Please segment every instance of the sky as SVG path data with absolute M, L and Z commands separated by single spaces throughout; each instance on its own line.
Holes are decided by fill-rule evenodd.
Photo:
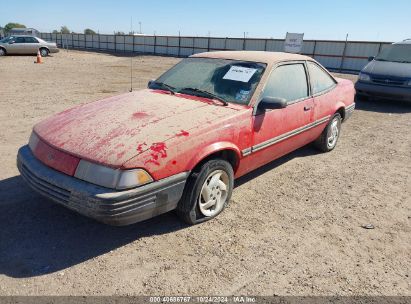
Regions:
M 379 41 L 395 42 L 411 37 L 411 0 L 287 0 L 209 0 L 205 1 L 173 0 L 133 0 L 114 1 L 104 0 L 39 1 L 25 0 L 0 0 L 2 11 L 0 15 L 0 27 L 10 22 L 17 22 L 44 32 L 49 32 L 65 25 L 72 31 L 82 33 L 85 28 L 90 28 L 101 33 L 112 33 L 116 31 L 130 32 L 132 18 L 133 30 L 139 32 L 140 21 L 142 32 L 146 34 L 173 35 L 203 36 L 234 37 L 246 37 L 284 38 L 287 32 L 304 33 L 304 39 L 345 40 L 347 33 L 350 40 Z

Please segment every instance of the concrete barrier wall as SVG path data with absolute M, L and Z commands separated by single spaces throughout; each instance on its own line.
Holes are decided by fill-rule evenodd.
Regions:
M 73 49 L 84 49 L 100 51 L 119 52 L 134 52 L 138 53 L 184 57 L 194 54 L 208 51 L 231 50 L 284 51 L 284 39 L 237 38 L 202 37 L 172 36 L 118 35 L 112 35 L 98 34 L 94 35 L 74 34 L 63 34 L 41 33 L 40 36 L 44 40 L 56 42 L 59 47 L 67 47 Z M 327 68 L 333 71 L 350 72 L 355 73 L 361 70 L 367 64 L 369 56 L 376 56 L 383 47 L 390 44 L 390 42 L 340 41 L 308 40 L 304 40 L 302 53 L 314 58 Z

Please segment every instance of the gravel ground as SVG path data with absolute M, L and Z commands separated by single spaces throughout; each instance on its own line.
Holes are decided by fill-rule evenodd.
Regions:
M 0 295 L 168 295 L 172 294 L 219 295 L 245 294 L 262 295 L 411 295 L 411 227 L 411 188 L 411 106 L 397 102 L 360 101 L 352 118 L 343 125 L 343 133 L 336 149 L 329 154 L 322 154 L 307 146 L 238 180 L 230 206 L 215 220 L 196 226 L 186 226 L 172 213 L 127 227 L 117 228 L 103 225 L 73 213 L 44 199 L 28 189 L 18 174 L 15 164 L 16 150 L 26 143 L 33 124 L 54 113 L 78 104 L 125 92 L 129 89 L 129 57 L 73 51 L 64 51 L 45 59 L 43 65 L 33 64 L 34 56 L 0 57 L 0 119 L 1 123 L 0 146 Z M 155 77 L 180 60 L 167 57 L 138 56 L 133 58 L 135 88 L 143 88 L 148 80 Z M 373 224 L 375 229 L 368 230 L 360 227 L 365 224 Z M 354 76 L 340 75 L 355 80 Z

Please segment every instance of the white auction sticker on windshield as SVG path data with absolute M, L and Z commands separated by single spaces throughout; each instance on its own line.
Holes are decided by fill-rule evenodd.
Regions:
M 236 81 L 248 83 L 251 78 L 257 70 L 257 69 L 238 66 L 231 66 L 230 70 L 224 75 L 223 79 Z

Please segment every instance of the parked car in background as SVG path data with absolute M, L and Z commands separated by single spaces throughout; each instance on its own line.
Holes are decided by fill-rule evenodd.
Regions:
M 17 164 L 22 177 L 33 189 L 48 198 L 82 214 L 112 225 L 125 225 L 144 220 L 165 212 L 175 209 L 182 219 L 191 224 L 199 223 L 217 216 L 227 206 L 232 193 L 235 179 L 294 150 L 312 142 L 324 153 L 335 149 L 341 133 L 341 123 L 349 118 L 355 107 L 353 82 L 336 78 L 311 57 L 293 54 L 251 51 L 199 53 L 183 60 L 155 80 L 149 82 L 149 88 L 78 106 L 55 115 L 35 125 L 28 144 L 18 151 Z
M 20 35 L 13 35 L 0 40 L 0 56 L 10 55 L 15 54 L 36 54 L 40 50 L 41 56 L 45 57 L 49 55 L 49 53 L 57 53 L 59 50 L 55 42 L 47 42 L 37 37 L 32 36 Z
M 410 39 L 384 47 L 380 53 L 375 58 L 371 57 L 369 62 L 361 71 L 355 86 L 356 92 L 358 97 L 368 97 L 411 101 L 411 39 Z

